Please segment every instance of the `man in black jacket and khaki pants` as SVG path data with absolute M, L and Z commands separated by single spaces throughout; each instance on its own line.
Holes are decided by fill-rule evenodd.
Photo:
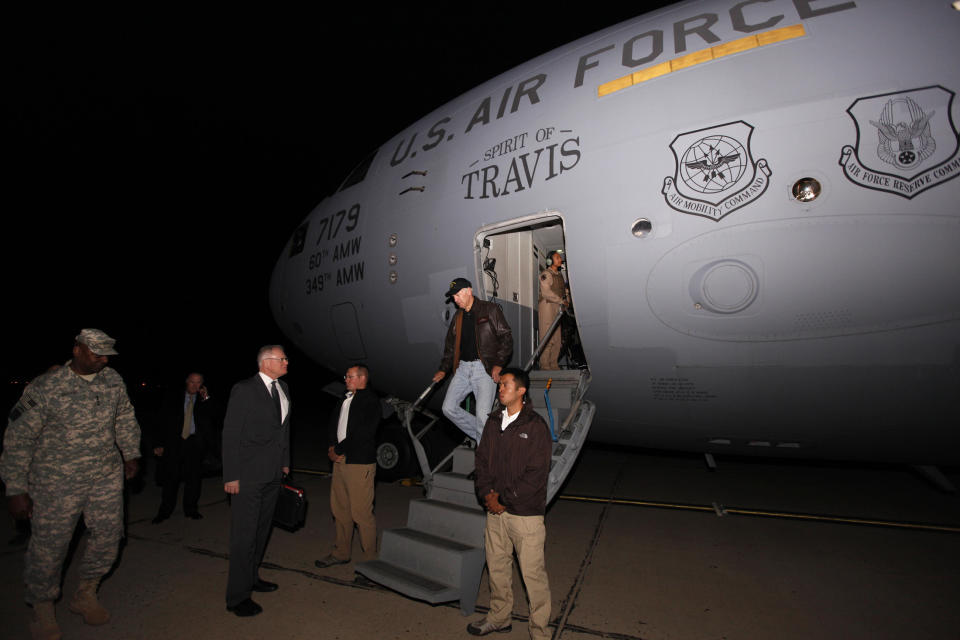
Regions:
M 377 551 L 377 532 L 373 509 L 376 462 L 376 433 L 381 417 L 380 402 L 375 393 L 367 387 L 369 380 L 369 370 L 363 364 L 348 368 L 345 377 L 347 393 L 339 408 L 332 413 L 328 430 L 328 455 L 333 467 L 330 498 L 331 511 L 335 521 L 336 543 L 332 553 L 314 563 L 319 569 L 350 562 L 351 557 L 354 524 L 358 528 L 364 561 L 375 559 Z
M 468 624 L 467 631 L 472 635 L 482 636 L 494 632 L 511 631 L 511 613 L 514 602 L 512 586 L 513 576 L 513 556 L 515 551 L 529 601 L 529 632 L 532 640 L 550 640 L 551 596 L 544 555 L 545 537 L 544 519 L 552 446 L 549 428 L 527 399 L 529 376 L 521 369 L 507 368 L 501 371 L 498 396 L 503 408 L 489 416 L 475 456 L 476 468 L 475 488 L 478 497 L 488 512 L 485 530 L 485 548 L 490 588 L 490 608 L 485 618 Z

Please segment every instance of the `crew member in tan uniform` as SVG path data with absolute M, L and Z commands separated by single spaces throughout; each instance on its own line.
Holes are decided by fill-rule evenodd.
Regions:
M 539 316 L 539 337 L 543 339 L 557 315 L 562 305 L 567 305 L 568 301 L 565 294 L 565 282 L 560 272 L 563 262 L 562 254 L 553 250 L 548 256 L 549 266 L 540 273 L 538 310 Z M 559 324 L 553 331 L 540 356 L 540 370 L 559 370 L 558 358 L 561 348 L 562 334 Z

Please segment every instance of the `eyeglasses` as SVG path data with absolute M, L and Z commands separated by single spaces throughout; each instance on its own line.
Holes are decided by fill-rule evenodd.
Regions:
M 344 380 L 349 379 L 365 377 L 364 374 L 350 374 L 344 376 Z
M 289 363 L 289 358 L 285 357 L 265 357 L 264 360 L 269 360 L 267 359 L 274 360 L 278 360 Z

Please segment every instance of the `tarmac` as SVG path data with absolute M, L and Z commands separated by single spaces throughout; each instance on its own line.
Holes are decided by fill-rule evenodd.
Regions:
M 939 491 L 906 468 L 791 463 L 719 458 L 717 471 L 708 471 L 701 457 L 587 447 L 560 497 L 548 509 L 546 561 L 552 589 L 554 639 L 633 639 L 960 638 L 960 496 Z M 434 607 L 379 587 L 355 584 L 352 564 L 317 570 L 313 561 L 329 553 L 334 533 L 329 510 L 329 476 L 300 469 L 294 478 L 307 489 L 310 503 L 305 527 L 293 533 L 275 528 L 260 575 L 281 585 L 275 593 L 253 594 L 265 611 L 254 618 L 238 618 L 225 610 L 224 595 L 228 564 L 229 509 L 218 477 L 204 480 L 200 521 L 188 520 L 179 511 L 163 523 L 152 525 L 161 494 L 152 481 L 128 499 L 127 536 L 117 567 L 101 586 L 100 599 L 113 615 L 103 627 L 88 627 L 65 606 L 77 583 L 76 568 L 85 543 L 83 536 L 64 576 L 64 594 L 56 610 L 65 639 L 190 638 L 243 640 L 260 638 L 391 639 L 467 638 L 465 624 L 482 616 L 490 599 L 486 577 L 480 587 L 477 615 L 463 617 L 456 602 Z M 23 604 L 21 578 L 25 544 L 8 545 L 15 532 L 10 519 L 0 516 L 0 638 L 28 638 L 29 609 Z M 408 500 L 422 496 L 422 487 L 379 483 L 376 492 L 376 513 L 380 529 L 404 525 Z M 512 632 L 495 635 L 498 640 L 528 638 L 525 594 L 516 587 Z M 960 471 L 947 469 L 947 477 L 960 486 Z

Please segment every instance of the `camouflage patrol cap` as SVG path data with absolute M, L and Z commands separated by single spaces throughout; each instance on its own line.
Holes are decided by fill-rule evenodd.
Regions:
M 115 340 L 99 329 L 86 328 L 81 330 L 80 334 L 75 338 L 76 342 L 87 346 L 94 354 L 102 356 L 107 355 L 118 355 L 118 353 L 114 348 Z

